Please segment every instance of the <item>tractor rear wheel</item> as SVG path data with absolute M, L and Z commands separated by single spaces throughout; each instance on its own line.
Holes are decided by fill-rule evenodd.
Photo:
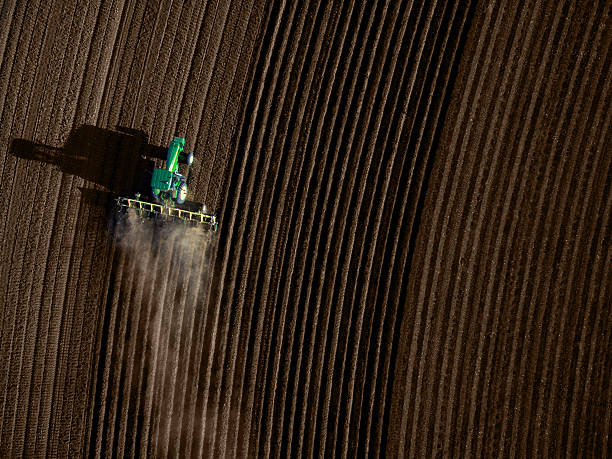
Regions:
M 180 182 L 182 183 L 178 186 L 176 202 L 179 204 L 183 204 L 185 201 L 187 197 L 187 186 L 186 182 Z

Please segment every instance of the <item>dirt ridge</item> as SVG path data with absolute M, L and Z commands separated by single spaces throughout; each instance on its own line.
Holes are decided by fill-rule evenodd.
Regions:
M 0 235 L 3 249 L 0 265 L 0 457 L 27 456 L 87 457 L 424 456 L 605 456 L 610 444 L 610 346 L 612 162 L 610 151 L 610 3 L 578 0 L 464 1 L 385 0 L 380 2 L 255 0 L 242 1 L 98 0 L 84 4 L 5 1 L 0 8 Z M 142 145 L 165 147 L 175 134 L 184 137 L 197 158 L 190 172 L 191 197 L 219 215 L 220 232 L 206 235 L 166 225 L 135 225 L 131 215 L 116 217 L 112 198 L 135 188 Z

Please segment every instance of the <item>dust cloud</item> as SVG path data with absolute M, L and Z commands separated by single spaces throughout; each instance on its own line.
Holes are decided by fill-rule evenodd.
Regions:
M 153 220 L 141 219 L 136 210 L 129 209 L 125 213 L 120 215 L 115 224 L 115 237 L 120 248 L 129 253 L 131 257 L 136 257 L 137 264 L 137 268 L 142 269 L 148 267 L 147 256 L 152 255 L 144 248 L 156 244 L 162 246 L 163 252 L 172 251 L 173 259 L 173 265 L 177 263 L 182 267 L 191 258 L 191 254 L 197 257 L 205 258 L 214 240 L 214 233 L 207 231 L 203 225 L 194 226 L 175 221 L 159 222 Z M 169 253 L 158 253 L 157 256 L 169 256 Z
M 123 260 L 127 286 L 122 288 L 131 292 L 124 297 L 130 304 L 123 309 L 133 316 L 131 335 L 141 341 L 141 355 L 125 356 L 124 367 L 142 365 L 141 376 L 124 382 L 136 396 L 136 418 L 142 417 L 142 438 L 149 438 L 149 451 L 161 456 L 167 455 L 168 449 L 173 450 L 184 434 L 177 427 L 189 422 L 188 417 L 195 400 L 191 400 L 198 377 L 197 367 L 202 350 L 201 346 L 211 281 L 213 252 L 215 248 L 216 234 L 200 226 L 192 226 L 179 222 L 157 222 L 153 220 L 141 220 L 136 211 L 130 210 L 116 220 L 114 230 L 116 245 Z M 143 360 L 140 364 L 134 362 L 135 357 Z

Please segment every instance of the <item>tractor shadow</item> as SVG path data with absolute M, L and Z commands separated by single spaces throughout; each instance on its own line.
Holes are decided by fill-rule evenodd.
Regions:
M 56 167 L 65 173 L 80 177 L 86 181 L 86 187 L 96 185 L 113 194 L 130 194 L 147 188 L 150 181 L 150 174 L 154 166 L 154 158 L 166 159 L 167 148 L 149 144 L 147 135 L 142 131 L 118 126 L 116 130 L 106 129 L 90 125 L 82 125 L 72 130 L 63 147 L 55 147 L 23 139 L 14 139 L 11 144 L 10 153 L 16 157 L 29 161 L 39 161 Z
M 52 166 L 67 174 L 82 178 L 86 182 L 79 188 L 83 205 L 106 208 L 107 212 L 113 205 L 114 198 L 118 196 L 133 197 L 138 191 L 145 200 L 150 199 L 151 185 L 151 174 L 156 165 L 166 160 L 168 147 L 149 144 L 147 134 L 140 130 L 119 126 L 115 129 L 108 129 L 90 125 L 81 125 L 72 130 L 63 147 L 47 145 L 24 139 L 14 139 L 11 143 L 10 154 L 25 161 L 38 161 Z M 188 200 L 180 208 L 197 212 L 202 207 L 200 203 Z

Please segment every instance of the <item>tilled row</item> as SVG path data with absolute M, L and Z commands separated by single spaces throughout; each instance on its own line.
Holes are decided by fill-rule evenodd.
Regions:
M 610 230 L 611 206 L 609 2 L 526 0 L 518 3 L 444 0 L 202 2 L 106 0 L 81 5 L 7 1 L 0 8 L 0 107 L 1 240 L 6 254 L 0 266 L 0 456 L 236 457 L 255 456 L 359 456 L 604 455 L 609 447 L 610 401 Z M 112 217 L 111 204 L 118 190 L 133 189 L 137 137 L 115 129 L 116 125 L 147 132 L 151 143 L 163 145 L 174 133 L 185 137 L 196 155 L 189 186 L 194 198 L 219 213 L 219 233 Z

